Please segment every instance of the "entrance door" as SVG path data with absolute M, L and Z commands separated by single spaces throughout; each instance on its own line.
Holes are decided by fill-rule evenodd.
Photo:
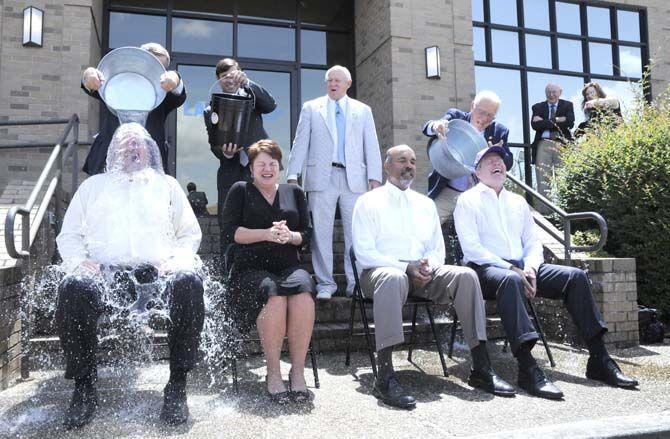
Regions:
M 199 190 L 205 192 L 209 201 L 208 211 L 215 214 L 218 197 L 216 182 L 216 176 L 219 165 L 219 161 L 210 150 L 203 118 L 203 110 L 209 103 L 210 97 L 209 90 L 215 81 L 215 72 L 214 65 L 178 64 L 177 68 L 187 88 L 187 99 L 184 105 L 178 109 L 176 119 L 176 143 L 175 154 L 176 178 L 184 189 L 189 182 L 194 182 Z M 282 148 L 285 166 L 287 163 L 294 125 L 292 116 L 294 105 L 292 101 L 292 80 L 295 75 L 288 69 L 252 65 L 245 69 L 247 76 L 270 92 L 278 107 L 271 113 L 263 115 L 264 127 L 270 138 L 277 141 Z M 280 179 L 285 182 L 285 173 Z

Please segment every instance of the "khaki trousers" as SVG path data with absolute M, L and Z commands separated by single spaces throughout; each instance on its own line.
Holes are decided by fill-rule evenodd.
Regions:
M 464 336 L 470 348 L 477 346 L 479 342 L 486 340 L 486 322 L 484 302 L 477 274 L 471 269 L 466 267 L 444 265 L 436 268 L 434 278 L 423 288 L 414 290 L 406 273 L 399 269 L 391 267 L 381 267 L 363 270 L 361 278 L 361 288 L 365 296 L 373 299 L 373 311 L 375 326 L 376 351 L 404 342 L 402 319 L 402 308 L 409 294 L 430 299 L 439 304 L 453 303 L 462 325 Z

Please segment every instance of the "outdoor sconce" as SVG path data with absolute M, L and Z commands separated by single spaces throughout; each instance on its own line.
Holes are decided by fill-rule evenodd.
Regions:
M 23 16 L 24 20 L 23 25 L 23 46 L 32 47 L 42 47 L 43 43 L 43 11 L 30 5 L 23 10 Z
M 425 47 L 426 74 L 427 79 L 440 79 L 440 54 L 438 46 Z

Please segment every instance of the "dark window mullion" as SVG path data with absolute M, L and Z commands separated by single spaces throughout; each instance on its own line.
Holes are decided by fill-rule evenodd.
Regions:
M 526 53 L 525 26 L 525 21 L 523 13 L 523 0 L 517 0 L 517 19 L 519 30 L 517 33 L 518 43 L 519 57 L 519 61 L 520 65 L 525 66 L 527 65 Z
M 493 62 L 492 49 L 491 23 L 490 8 L 490 0 L 483 0 L 483 8 L 485 27 L 484 26 L 485 34 L 485 40 L 486 62 Z
M 623 76 L 620 67 L 620 59 L 618 47 L 618 23 L 617 12 L 615 8 L 610 8 L 610 13 L 611 35 L 613 41 L 611 45 L 612 54 L 613 72 L 615 76 Z
M 558 45 L 556 33 L 557 27 L 557 23 L 555 7 L 556 7 L 556 0 L 549 0 L 548 7 L 549 5 L 549 21 L 551 37 L 552 66 L 553 69 L 559 69 L 560 65 L 559 66 Z
M 581 30 L 583 38 L 582 41 L 582 57 L 583 69 L 585 73 L 587 73 L 586 77 L 588 82 L 590 82 L 590 52 L 588 34 L 588 25 L 586 4 L 582 3 L 580 5 L 580 14 Z

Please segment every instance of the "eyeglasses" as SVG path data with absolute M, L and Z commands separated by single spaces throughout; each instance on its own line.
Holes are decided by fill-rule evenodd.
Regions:
M 480 115 L 490 120 L 494 120 L 496 116 L 496 114 L 485 111 L 477 107 L 474 107 L 474 111 L 475 111 Z

